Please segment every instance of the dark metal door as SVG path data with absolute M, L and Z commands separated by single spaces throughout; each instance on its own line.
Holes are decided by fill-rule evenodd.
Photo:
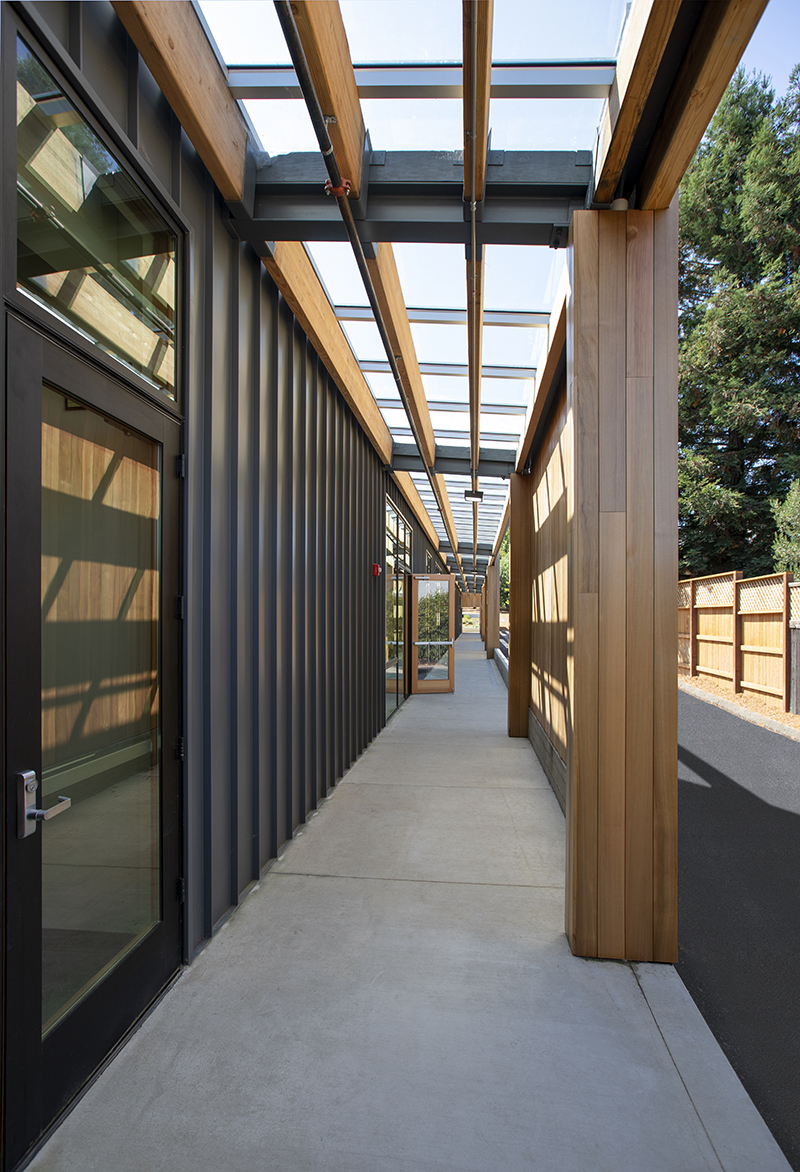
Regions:
M 179 496 L 175 470 L 180 428 L 174 419 L 11 317 L 7 335 L 5 639 L 5 900 L 4 1169 L 12 1169 L 87 1081 L 180 966 L 180 764 L 175 750 L 180 724 L 181 641 L 174 596 L 179 592 Z

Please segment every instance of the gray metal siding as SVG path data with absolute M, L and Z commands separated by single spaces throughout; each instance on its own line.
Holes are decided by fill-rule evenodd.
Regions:
M 386 494 L 393 499 L 413 526 L 412 568 L 423 573 L 429 542 L 256 255 L 225 232 L 226 211 L 201 163 L 107 3 L 42 3 L 28 6 L 50 29 L 54 57 L 61 46 L 83 65 L 83 77 L 111 116 L 99 118 L 112 143 L 126 137 L 139 149 L 143 171 L 174 200 L 186 225 L 184 240 L 186 274 L 182 353 L 186 467 L 183 556 L 186 600 L 184 631 L 186 950 L 191 956 L 384 724 L 384 577 L 372 578 L 371 563 L 384 564 Z M 82 82 L 62 53 L 59 60 L 67 78 Z

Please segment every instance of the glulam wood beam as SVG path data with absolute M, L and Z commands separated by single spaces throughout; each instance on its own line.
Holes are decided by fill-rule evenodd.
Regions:
M 706 3 L 688 50 L 684 56 L 638 180 L 637 205 L 644 209 L 664 209 L 668 207 L 755 29 L 766 6 L 767 0 L 715 0 Z
M 247 130 L 236 102 L 231 96 L 227 81 L 190 0 L 112 0 L 113 7 L 144 62 L 165 96 L 224 198 L 230 201 L 240 201 L 244 196 Z
M 494 0 L 463 0 L 462 7 L 463 114 L 464 134 L 463 162 L 464 166 L 464 198 L 468 201 L 483 201 L 485 189 L 488 146 L 493 12 Z M 475 153 L 475 184 L 473 193 L 473 149 Z M 473 112 L 475 112 L 475 124 L 473 127 Z M 473 77 L 475 83 L 473 100 Z
M 618 59 L 615 79 L 601 119 L 594 198 L 597 203 L 610 203 L 613 199 L 643 113 L 683 0 L 634 0 L 625 29 Z
M 522 472 L 530 454 L 537 431 L 543 421 L 543 416 L 556 388 L 556 382 L 564 368 L 567 332 L 567 300 L 568 284 L 565 276 L 560 285 L 556 297 L 548 331 L 548 348 L 545 361 L 537 372 L 534 394 L 528 409 L 517 458 L 516 472 Z
M 351 56 L 338 0 L 292 0 L 291 8 L 323 115 L 328 119 L 328 131 L 340 171 L 350 182 L 352 198 L 358 198 L 361 192 L 365 131 Z
M 426 535 L 438 552 L 439 549 L 439 540 L 430 518 L 410 473 L 403 471 L 392 472 L 392 478 L 403 493 L 408 503 Z
M 367 258 L 367 263 L 411 411 L 421 442 L 421 455 L 428 467 L 433 467 L 435 459 L 435 438 L 398 273 L 391 243 L 380 242 L 375 247 L 375 259 Z
M 384 464 L 390 464 L 392 453 L 392 438 L 375 400 L 302 243 L 296 242 L 277 242 L 271 255 L 263 259 L 264 265 L 317 351 L 326 367 Z
M 481 255 L 475 262 L 468 258 L 466 264 L 467 294 L 468 370 L 470 423 L 470 463 L 473 473 L 477 474 L 480 455 L 480 426 L 483 316 L 484 300 L 484 263 Z

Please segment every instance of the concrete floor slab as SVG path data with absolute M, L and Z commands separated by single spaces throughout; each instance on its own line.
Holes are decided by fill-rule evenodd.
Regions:
M 513 781 L 484 786 L 377 780 L 374 765 L 382 756 L 394 771 L 399 728 L 438 761 L 442 751 L 425 697 L 409 706 L 351 771 L 276 864 L 151 1015 L 30 1166 L 40 1172 L 159 1172 L 179 1166 L 202 1172 L 587 1172 L 745 1172 L 738 1148 L 754 1157 L 750 1172 L 789 1168 L 724 1060 L 707 1049 L 710 1036 L 671 967 L 582 960 L 571 955 L 563 931 L 564 818 L 533 767 L 526 788 L 516 745 L 503 736 L 505 705 L 494 704 L 498 775 Z M 446 709 L 471 729 L 485 718 L 486 663 L 477 636 L 463 636 L 457 644 L 459 678 L 474 701 Z M 465 733 L 461 743 L 465 770 L 475 738 Z M 736 1138 L 726 1144 L 726 1119 Z

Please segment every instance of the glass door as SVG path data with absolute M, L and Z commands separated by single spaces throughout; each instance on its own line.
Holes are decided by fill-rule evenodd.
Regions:
M 411 620 L 412 624 L 411 661 L 412 693 L 454 692 L 455 688 L 454 669 L 454 647 L 455 575 L 420 575 L 411 575 Z
M 6 1049 L 8 1141 L 19 1159 L 128 1030 L 180 965 L 180 921 L 177 897 L 180 776 L 174 747 L 179 718 L 180 637 L 168 594 L 176 585 L 178 523 L 176 480 L 163 474 L 176 453 L 179 425 L 14 320 L 10 320 L 8 369 L 6 670 L 7 758 L 7 1018 L 15 1017 Z

